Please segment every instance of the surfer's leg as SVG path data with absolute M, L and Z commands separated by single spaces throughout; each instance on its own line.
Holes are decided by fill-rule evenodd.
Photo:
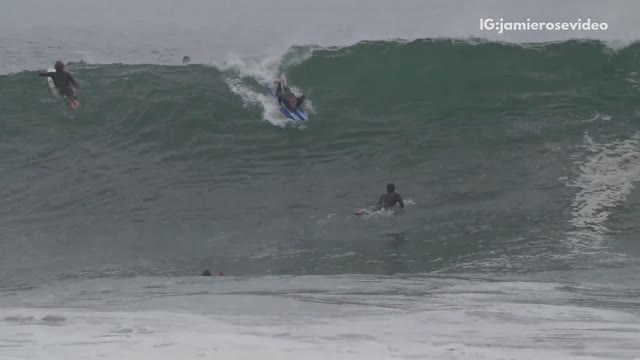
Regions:
M 79 105 L 79 101 L 78 103 L 77 97 L 74 92 L 71 88 L 65 88 L 67 89 L 63 89 L 59 90 L 60 95 L 61 95 L 65 102 L 67 106 L 72 107 L 70 108 L 76 109 Z
M 76 100 L 76 97 L 74 91 L 70 88 L 65 88 L 63 89 L 59 89 L 59 92 L 61 96 L 70 100 Z
M 297 102 L 296 105 L 296 109 L 300 108 L 306 98 L 304 95 L 296 98 Z

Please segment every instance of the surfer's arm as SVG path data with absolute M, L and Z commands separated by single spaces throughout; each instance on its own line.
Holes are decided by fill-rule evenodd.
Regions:
M 383 196 L 381 195 L 378 202 L 375 207 L 376 211 L 381 209 L 382 208 Z
M 404 203 L 401 196 L 399 194 L 398 197 L 398 202 L 401 208 L 404 208 Z
M 281 99 L 282 93 L 282 85 L 281 81 L 277 80 L 274 81 L 277 85 L 275 92 L 278 102 L 278 105 L 281 105 L 282 101 L 282 97 Z
M 54 73 L 46 72 L 44 73 L 39 73 L 38 75 L 42 77 L 49 77 Z

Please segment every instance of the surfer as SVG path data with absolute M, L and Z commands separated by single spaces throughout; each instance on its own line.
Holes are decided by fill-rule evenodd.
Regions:
M 77 103 L 77 98 L 73 89 L 73 88 L 78 89 L 79 85 L 72 76 L 72 75 L 65 71 L 64 70 L 64 64 L 60 61 L 56 61 L 54 68 L 55 68 L 56 72 L 51 72 L 39 73 L 39 76 L 48 77 L 52 78 L 55 86 L 59 93 L 63 98 L 67 99 L 72 106 Z
M 301 106 L 305 99 L 304 95 L 297 97 L 295 95 L 287 85 L 281 80 L 275 80 L 273 84 L 277 84 L 276 93 L 279 105 L 283 105 L 282 104 L 291 110 L 297 110 Z
M 382 194 L 379 199 L 377 206 L 377 210 L 383 209 L 387 210 L 393 208 L 397 204 L 399 204 L 401 208 L 404 208 L 404 203 L 403 203 L 401 195 L 395 192 L 395 185 L 390 182 L 387 186 L 387 193 Z

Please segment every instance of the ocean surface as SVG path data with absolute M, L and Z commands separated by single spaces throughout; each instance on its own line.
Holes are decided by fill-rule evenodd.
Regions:
M 514 359 L 640 359 L 640 191 L 640 46 L 639 3 L 619 1 L 614 7 L 595 1 L 540 2 L 535 6 L 502 1 L 339 1 L 319 2 L 279 0 L 274 3 L 148 0 L 103 2 L 74 0 L 56 5 L 37 0 L 9 1 L 0 19 L 0 359 Z M 589 17 L 610 23 L 607 32 L 522 32 L 501 35 L 477 30 L 481 16 L 558 21 Z M 80 84 L 81 109 L 70 111 L 52 94 L 39 73 L 60 57 Z M 302 125 L 282 117 L 265 84 L 285 75 L 295 92 L 306 95 L 310 120 Z M 373 206 L 388 183 L 395 183 L 407 207 L 358 217 L 353 213 Z M 213 277 L 198 276 L 207 268 Z

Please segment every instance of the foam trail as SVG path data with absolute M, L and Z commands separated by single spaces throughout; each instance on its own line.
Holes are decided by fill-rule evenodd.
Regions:
M 580 175 L 569 185 L 580 188 L 572 204 L 572 216 L 570 222 L 575 229 L 570 236 L 572 251 L 579 253 L 596 253 L 602 250 L 605 245 L 606 235 L 608 230 L 605 224 L 611 214 L 610 210 L 625 201 L 633 188 L 633 183 L 640 175 L 640 134 L 636 134 L 630 138 L 608 144 L 598 144 L 588 135 L 584 135 L 585 148 L 592 154 L 583 162 L 577 159 L 576 163 L 579 167 Z
M 310 48 L 306 48 L 301 52 L 292 50 L 280 55 L 267 56 L 260 58 L 242 58 L 234 56 L 228 56 L 225 62 L 216 66 L 226 73 L 224 79 L 231 91 L 240 96 L 246 105 L 260 105 L 263 109 L 263 119 L 276 126 L 283 127 L 294 124 L 294 121 L 283 116 L 273 99 L 268 93 L 267 84 L 271 85 L 274 80 L 284 76 L 287 67 L 299 64 L 309 58 L 314 50 Z M 315 113 L 312 102 L 306 98 L 304 105 L 305 110 Z M 296 94 L 303 94 L 304 90 L 294 85 L 289 86 Z M 255 81 L 258 85 L 252 84 L 251 80 Z
M 276 126 L 284 127 L 295 122 L 282 116 L 275 102 L 270 96 L 261 93 L 253 89 L 249 86 L 243 83 L 241 79 L 225 76 L 223 80 L 228 84 L 231 91 L 241 97 L 245 106 L 252 105 L 258 105 L 262 107 L 263 111 L 262 115 L 263 119 Z

